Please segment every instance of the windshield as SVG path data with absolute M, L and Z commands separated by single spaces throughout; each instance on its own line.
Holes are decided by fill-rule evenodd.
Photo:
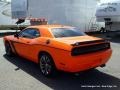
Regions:
M 79 29 L 73 28 L 55 28 L 51 30 L 55 38 L 56 36 L 56 38 L 63 37 L 69 37 L 80 36 L 84 36 L 85 34 L 85 33 L 80 31 Z

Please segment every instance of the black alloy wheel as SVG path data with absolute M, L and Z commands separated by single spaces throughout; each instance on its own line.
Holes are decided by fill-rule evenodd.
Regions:
M 53 61 L 53 60 L 50 55 L 46 54 L 42 54 L 41 56 L 40 54 L 40 64 L 39 62 L 40 66 L 40 69 L 43 75 L 47 77 L 52 76 L 56 75 L 54 74 L 57 73 L 56 70 L 55 65 Z

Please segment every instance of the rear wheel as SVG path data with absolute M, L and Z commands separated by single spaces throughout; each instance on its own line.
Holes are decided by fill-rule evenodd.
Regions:
M 43 53 L 45 54 L 41 54 L 40 57 L 39 63 L 40 65 L 40 69 L 43 75 L 47 77 L 52 76 L 54 76 L 57 72 L 56 73 L 56 68 L 52 58 L 50 55 Z
M 12 56 L 13 54 L 12 49 L 9 43 L 7 43 L 9 42 L 5 43 L 5 47 L 6 55 L 8 56 Z

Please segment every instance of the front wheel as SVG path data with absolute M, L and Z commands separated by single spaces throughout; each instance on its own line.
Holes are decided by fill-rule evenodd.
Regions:
M 40 69 L 43 75 L 47 77 L 55 75 L 57 72 L 55 71 L 57 71 L 54 63 L 53 60 L 50 55 L 46 54 L 42 54 L 41 56 L 40 54 L 40 61 L 39 59 L 40 63 L 39 61 L 40 67 Z
M 9 43 L 5 43 L 5 47 L 6 55 L 8 56 L 12 56 L 13 54 L 12 49 Z

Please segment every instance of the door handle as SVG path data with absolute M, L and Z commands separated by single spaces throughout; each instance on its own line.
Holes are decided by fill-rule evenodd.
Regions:
M 30 43 L 30 41 L 25 42 L 28 43 Z
M 30 43 L 30 41 L 26 41 L 26 43 Z

